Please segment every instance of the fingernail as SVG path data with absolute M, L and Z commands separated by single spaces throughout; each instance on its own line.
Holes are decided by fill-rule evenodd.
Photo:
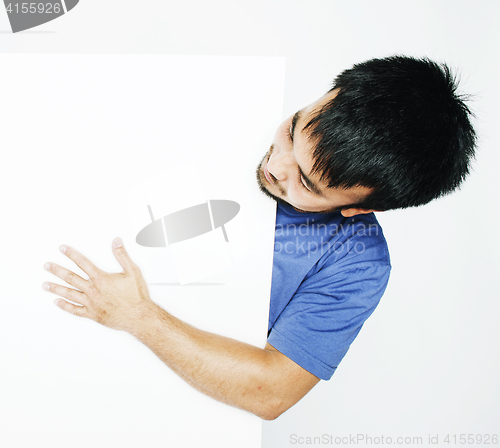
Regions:
M 44 269 L 48 271 L 50 270 L 50 263 L 47 263 L 44 265 Z
M 116 238 L 114 241 L 114 245 L 117 249 L 118 248 L 123 246 L 123 243 L 121 239 L 120 238 Z
M 67 249 L 66 246 L 62 245 L 59 247 L 59 250 L 63 253 L 65 253 Z
M 44 290 L 50 290 L 50 285 L 47 283 L 43 283 L 42 287 L 43 287 Z

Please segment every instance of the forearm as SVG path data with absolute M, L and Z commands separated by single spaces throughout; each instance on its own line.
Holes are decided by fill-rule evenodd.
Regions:
M 262 349 L 231 339 L 199 330 L 175 318 L 151 301 L 146 283 L 138 266 L 133 263 L 119 239 L 115 239 L 113 246 L 114 254 L 124 271 L 120 273 L 107 273 L 101 270 L 76 250 L 63 245 L 60 249 L 90 277 L 85 279 L 67 269 L 52 263 L 46 264 L 46 269 L 70 284 L 71 288 L 48 282 L 44 284 L 45 289 L 67 300 L 56 300 L 57 306 L 74 315 L 89 318 L 107 327 L 129 332 L 151 349 L 162 361 L 195 388 L 220 401 L 249 411 L 264 419 L 273 419 L 297 402 L 320 380 L 268 344 Z
M 211 397 L 230 405 L 249 411 L 265 419 L 275 418 L 289 406 L 282 400 L 282 385 L 287 379 L 280 377 L 278 368 L 279 360 L 276 351 L 263 349 L 235 340 L 199 330 L 177 319 L 158 306 L 154 306 L 128 331 L 147 346 L 168 366 L 192 386 Z

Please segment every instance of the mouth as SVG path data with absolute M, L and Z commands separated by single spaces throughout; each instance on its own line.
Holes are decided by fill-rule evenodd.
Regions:
M 259 187 L 260 191 L 270 198 L 281 204 L 285 204 L 289 203 L 286 201 L 276 193 L 272 194 L 269 190 L 267 183 L 277 189 L 282 196 L 285 197 L 286 193 L 281 187 L 276 178 L 268 171 L 267 166 L 271 154 L 267 153 L 263 158 L 257 167 L 256 171 L 257 183 Z M 271 151 L 272 153 L 272 146 Z
M 267 163 L 266 163 L 263 168 L 263 171 L 266 178 L 271 185 L 274 185 L 274 181 L 272 179 L 271 175 L 267 169 Z

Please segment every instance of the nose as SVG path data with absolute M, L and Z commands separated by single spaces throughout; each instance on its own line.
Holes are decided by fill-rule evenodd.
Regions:
M 281 182 L 285 181 L 287 177 L 286 173 L 287 173 L 288 166 L 290 163 L 288 154 L 284 151 L 276 150 L 276 146 L 274 146 L 273 151 L 269 159 L 267 167 L 269 173 L 273 175 L 277 180 Z

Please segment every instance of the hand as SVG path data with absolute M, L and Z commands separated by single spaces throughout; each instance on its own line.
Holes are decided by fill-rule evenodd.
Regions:
M 46 263 L 45 269 L 52 273 L 76 289 L 70 288 L 53 283 L 45 282 L 42 288 L 78 304 L 74 305 L 65 300 L 58 299 L 54 302 L 62 309 L 77 316 L 89 318 L 110 328 L 128 331 L 146 314 L 156 305 L 150 298 L 148 288 L 139 268 L 130 258 L 123 245 L 122 240 L 118 238 L 113 241 L 113 252 L 124 271 L 120 273 L 108 273 L 98 268 L 89 260 L 73 248 L 61 245 L 60 250 L 90 277 L 85 279 L 69 270 L 54 263 Z

